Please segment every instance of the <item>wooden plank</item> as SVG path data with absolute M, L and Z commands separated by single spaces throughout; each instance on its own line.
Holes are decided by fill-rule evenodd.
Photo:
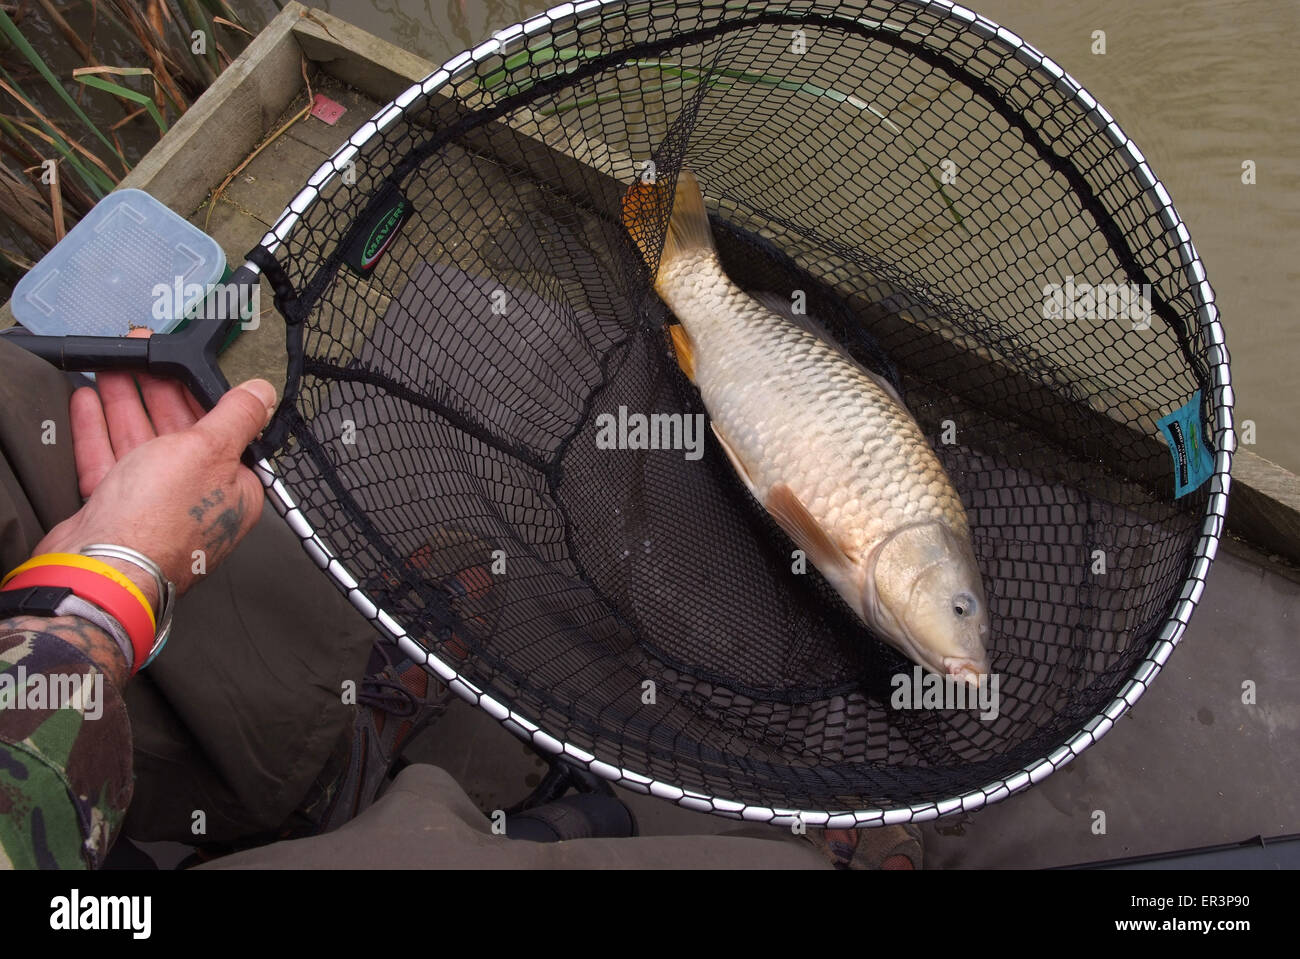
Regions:
M 285 135 L 315 149 L 319 154 L 318 164 L 334 153 L 360 126 L 374 115 L 382 103 L 361 91 L 347 86 L 316 64 L 312 64 L 315 68 L 313 79 L 314 91 L 329 97 L 344 107 L 346 112 L 332 126 L 314 117 L 308 117 L 288 129 Z
M 301 54 L 292 29 L 305 7 L 292 0 L 222 73 L 123 180 L 120 186 L 144 189 L 173 209 L 190 212 L 261 140 L 271 123 L 301 88 Z
M 1300 477 L 1293 473 L 1249 451 L 1239 449 L 1234 453 L 1227 528 L 1230 532 L 1270 553 L 1300 565 Z
M 382 104 L 390 101 L 413 83 L 433 72 L 437 67 L 423 58 L 379 38 L 352 24 L 317 8 L 307 9 L 296 3 L 300 9 L 291 28 L 302 52 L 325 72 Z
M 522 171 L 545 169 L 556 177 L 547 185 L 576 198 L 583 198 L 585 204 L 607 215 L 617 215 L 624 186 L 586 162 L 598 156 L 609 157 L 610 151 L 601 144 L 572 135 L 555 119 L 534 117 L 522 110 L 519 121 L 527 125 L 527 133 L 500 120 L 470 133 L 462 141 L 468 148 L 487 151 L 497 159 Z M 293 30 L 306 56 L 323 71 L 384 104 L 437 69 L 435 65 L 323 11 L 313 9 L 299 18 Z M 440 92 L 430 96 L 431 106 L 447 121 L 468 115 L 469 108 Z M 631 171 L 631 161 L 615 157 L 610 162 L 614 169 Z M 540 136 L 529 135 L 535 128 Z
M 232 203 L 261 221 L 266 229 L 273 225 L 291 199 L 301 190 L 308 176 L 325 158 L 317 149 L 302 142 L 286 133 L 267 145 L 254 162 L 244 169 L 224 191 L 222 201 Z M 321 122 L 308 117 L 298 124 Z M 299 105 L 304 102 L 300 94 Z M 247 254 L 247 248 L 240 255 Z

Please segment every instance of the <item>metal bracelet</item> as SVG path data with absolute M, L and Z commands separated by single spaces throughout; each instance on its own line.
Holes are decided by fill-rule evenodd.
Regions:
M 147 556 L 137 550 L 114 544 L 91 544 L 80 551 L 82 555 L 114 559 L 138 566 L 154 578 L 159 598 L 159 607 L 156 617 L 157 628 L 153 645 L 148 655 L 138 668 L 147 667 L 161 651 L 169 636 L 172 623 L 175 601 L 175 586 L 163 573 L 159 565 Z

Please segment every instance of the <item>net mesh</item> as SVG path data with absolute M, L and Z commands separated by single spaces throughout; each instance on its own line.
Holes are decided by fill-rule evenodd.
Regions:
M 1111 701 L 1152 646 L 1187 579 L 1206 506 L 1206 489 L 1174 499 L 1171 462 L 1154 420 L 1211 388 L 1196 291 L 1186 280 L 1176 229 L 1107 133 L 1048 71 L 965 23 L 912 4 L 617 4 L 541 22 L 385 115 L 354 157 L 346 155 L 276 250 L 278 299 L 290 323 L 290 370 L 275 466 L 317 535 L 366 593 L 421 645 L 550 734 L 609 763 L 704 795 L 768 806 L 839 810 L 937 801 L 1009 776 L 1051 752 Z M 702 181 L 725 268 L 745 289 L 806 294 L 809 309 L 863 362 L 898 385 L 966 504 L 991 609 L 990 656 L 1001 681 L 996 719 L 972 709 L 901 709 L 891 702 L 891 678 L 912 665 L 873 636 L 814 571 L 792 575 L 791 544 L 741 486 L 711 435 L 698 461 L 677 450 L 608 450 L 595 441 L 602 414 L 704 413 L 698 393 L 676 368 L 663 332 L 667 314 L 619 217 L 620 196 L 638 176 L 670 182 L 685 165 Z M 1149 288 L 1150 323 L 1045 310 L 1046 283 Z M 343 266 L 343 252 L 400 191 L 412 213 L 368 276 Z

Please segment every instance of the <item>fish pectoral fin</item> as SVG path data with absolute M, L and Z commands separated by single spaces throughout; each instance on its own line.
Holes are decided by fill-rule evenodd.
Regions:
M 736 473 L 745 484 L 751 494 L 758 498 L 755 486 L 748 470 L 715 422 L 711 424 L 712 430 Z
M 778 483 L 770 489 L 766 502 L 760 501 L 781 527 L 819 570 L 826 572 L 837 568 L 852 566 L 853 562 L 850 556 L 818 522 L 801 502 L 788 484 Z M 734 470 L 755 498 L 760 499 L 749 471 L 715 421 L 711 427 Z
M 852 566 L 852 560 L 835 540 L 816 520 L 787 484 L 779 483 L 771 487 L 765 506 L 779 525 L 804 552 L 814 565 L 824 573 L 834 568 Z
M 677 362 L 682 371 L 691 382 L 695 383 L 695 365 L 692 340 L 681 324 L 671 324 L 667 328 Z

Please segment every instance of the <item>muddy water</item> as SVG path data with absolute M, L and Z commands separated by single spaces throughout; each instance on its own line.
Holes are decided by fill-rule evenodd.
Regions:
M 1300 324 L 1291 298 L 1300 281 L 1300 136 L 1294 99 L 1300 65 L 1293 43 L 1300 26 L 1300 4 L 1285 0 L 1085 0 L 1060 4 L 1029 0 L 967 0 L 976 10 L 1014 31 L 1059 62 L 1113 113 L 1167 186 L 1207 266 L 1227 332 L 1238 402 L 1237 418 L 1255 422 L 1255 452 L 1300 472 L 1300 413 L 1295 368 L 1300 355 Z M 327 10 L 438 63 L 500 29 L 552 6 L 541 0 L 315 0 Z M 1254 160 L 1257 183 L 1242 184 L 1242 163 Z M 1105 31 L 1105 54 L 1094 53 L 1094 31 Z

